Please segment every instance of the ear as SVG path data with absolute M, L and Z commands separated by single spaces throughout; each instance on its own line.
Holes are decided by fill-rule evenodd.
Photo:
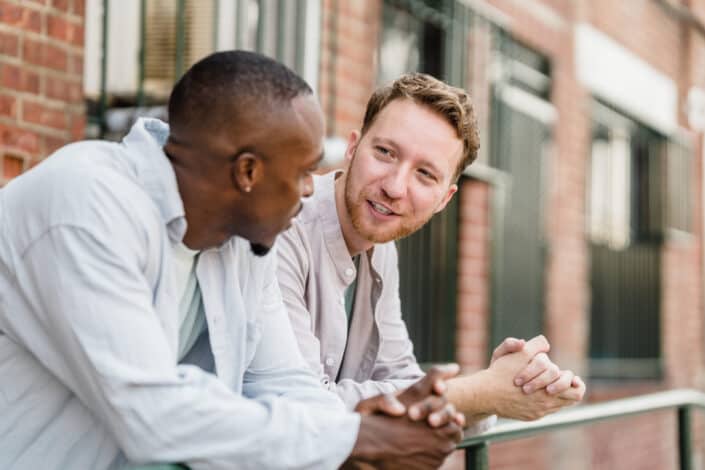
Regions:
M 348 140 L 347 146 L 345 154 L 345 160 L 349 163 L 352 159 L 355 153 L 358 144 L 360 139 L 360 131 L 356 130 L 352 130 L 350 134 Z
M 452 184 L 449 188 L 443 199 L 439 205 L 434 212 L 434 214 L 439 212 L 443 210 L 451 199 L 453 195 L 457 192 L 458 188 L 457 184 Z
M 249 193 L 260 180 L 263 175 L 263 162 L 258 156 L 250 152 L 244 152 L 237 156 L 232 166 L 231 175 L 233 186 L 242 192 Z

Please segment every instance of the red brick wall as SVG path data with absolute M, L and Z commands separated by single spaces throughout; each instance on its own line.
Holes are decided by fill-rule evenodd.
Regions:
M 549 0 L 520 3 L 510 0 L 492 0 L 493 4 L 512 17 L 511 34 L 549 56 L 552 64 L 554 85 L 551 100 L 557 109 L 559 117 L 554 130 L 555 148 L 550 163 L 549 199 L 546 212 L 550 249 L 547 290 L 547 333 L 553 345 L 553 357 L 563 366 L 584 370 L 589 330 L 589 259 L 584 232 L 585 210 L 585 181 L 590 129 L 589 94 L 574 77 L 572 21 L 588 21 L 676 82 L 682 98 L 691 83 L 704 84 L 703 48 L 702 35 L 691 33 L 690 50 L 684 48 L 685 33 L 682 24 L 655 1 L 612 2 L 607 0 L 574 2 L 574 11 L 570 12 Z M 694 202 L 694 234 L 689 236 L 669 238 L 663 249 L 662 292 L 662 341 L 665 375 L 664 381 L 635 387 L 626 384 L 607 387 L 598 383 L 588 383 L 593 402 L 668 388 L 703 386 L 704 330 L 701 299 L 703 294 L 701 239 L 701 153 L 697 145 L 693 164 Z M 653 469 L 674 468 L 676 455 L 673 412 L 590 426 L 574 443 L 564 440 L 561 444 L 583 455 L 560 454 L 554 443 L 550 445 L 550 461 L 514 467 L 503 464 L 506 454 L 521 453 L 521 444 L 497 444 L 497 461 L 492 463 L 492 468 L 592 468 L 608 469 L 627 468 Z M 532 15 L 532 5 L 548 6 L 564 22 L 548 21 L 549 15 Z M 685 126 L 684 114 L 679 113 L 680 123 Z M 559 465 L 556 456 L 563 459 Z
M 319 92 L 322 106 L 327 118 L 328 134 L 347 138 L 351 130 L 360 128 L 367 101 L 375 87 L 376 73 L 376 56 L 381 15 L 381 0 L 360 0 L 356 1 L 336 0 L 323 0 Z
M 625 3 L 608 0 L 487 0 L 510 18 L 508 34 L 550 58 L 553 85 L 550 99 L 559 115 L 553 128 L 553 146 L 549 153 L 545 211 L 548 252 L 546 276 L 546 332 L 553 346 L 552 355 L 556 362 L 585 376 L 587 368 L 590 313 L 589 256 L 585 234 L 586 206 L 585 202 L 591 120 L 591 96 L 575 76 L 573 31 L 577 22 L 588 22 L 678 84 L 680 101 L 679 125 L 688 127 L 682 105 L 689 87 L 696 85 L 705 89 L 705 37 L 682 22 L 657 0 L 631 0 Z M 703 133 L 692 133 L 695 155 L 693 162 L 693 233 L 684 237 L 669 237 L 663 249 L 661 339 L 665 369 L 665 380 L 635 384 L 603 384 L 589 381 L 589 401 L 599 401 L 677 387 L 705 387 L 705 326 L 703 318 L 702 185 Z M 566 468 L 573 470 L 634 468 L 651 469 L 674 468 L 677 455 L 672 411 L 553 433 L 544 437 L 491 445 L 491 469 L 533 469 Z M 338 26 L 334 89 L 330 82 L 331 27 L 330 14 L 333 0 L 324 0 L 324 22 L 320 93 L 336 135 L 346 136 L 348 131 L 359 126 L 366 98 L 373 88 L 381 0 L 338 1 L 339 20 L 350 24 Z M 489 295 L 492 184 L 465 178 L 460 194 L 459 273 L 458 291 L 457 358 L 467 372 L 485 366 L 490 316 Z M 488 114 L 487 57 L 469 52 L 471 63 L 469 90 L 476 99 L 480 116 Z M 673 4 L 691 5 L 698 17 L 705 22 L 705 0 L 668 0 Z M 696 444 L 701 462 L 705 462 L 702 446 L 703 420 L 696 416 Z M 470 38 L 469 46 L 482 43 L 482 35 Z M 335 93 L 335 109 L 329 110 L 331 93 Z M 483 129 L 483 146 L 487 147 L 487 129 Z
M 34 164 L 65 143 L 82 138 L 85 122 L 82 85 L 84 26 L 84 0 L 26 0 L 22 1 L 0 0 L 0 157 L 2 164 L 0 171 L 0 185 Z
M 491 203 L 490 199 L 493 188 L 487 183 L 471 179 L 463 179 L 459 193 L 459 247 L 457 303 L 458 315 L 456 326 L 456 359 L 465 372 L 472 372 L 486 367 L 487 361 L 489 322 L 489 267 L 490 222 Z

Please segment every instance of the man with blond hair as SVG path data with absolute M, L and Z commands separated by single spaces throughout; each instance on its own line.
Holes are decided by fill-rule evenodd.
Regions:
M 475 160 L 479 146 L 478 129 L 470 97 L 464 90 L 452 87 L 426 74 L 408 74 L 374 92 L 368 103 L 361 130 L 352 131 L 348 140 L 345 169 L 314 178 L 315 194 L 305 202 L 292 227 L 280 237 L 278 279 L 301 352 L 324 386 L 338 394 L 350 408 L 369 396 L 400 390 L 422 377 L 401 313 L 397 251 L 393 242 L 420 229 L 435 214 L 444 209 L 458 188 L 457 181 L 464 169 Z M 561 371 L 547 356 L 549 345 L 543 335 L 527 341 L 508 337 L 494 352 L 490 367 L 474 374 L 448 380 L 448 399 L 471 423 L 492 415 L 525 420 L 535 419 L 581 400 L 586 389 L 581 379 L 568 370 Z

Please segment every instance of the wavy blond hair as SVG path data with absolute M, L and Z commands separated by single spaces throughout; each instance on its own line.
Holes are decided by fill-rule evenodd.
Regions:
M 411 73 L 403 75 L 391 83 L 376 90 L 369 99 L 363 121 L 361 133 L 364 135 L 374 121 L 379 112 L 393 100 L 406 98 L 427 107 L 441 116 L 456 130 L 458 138 L 463 141 L 463 154 L 458 164 L 454 177 L 457 179 L 464 170 L 468 166 L 477 158 L 477 154 L 480 144 L 477 121 L 471 98 L 465 90 L 451 86 L 429 75 L 421 73 Z

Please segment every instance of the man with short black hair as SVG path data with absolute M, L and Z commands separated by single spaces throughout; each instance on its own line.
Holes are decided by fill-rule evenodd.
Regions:
M 397 401 L 379 396 L 361 404 L 358 414 L 346 411 L 337 397 L 321 389 L 298 352 L 275 277 L 276 256 L 265 255 L 299 209 L 301 196 L 312 194 L 311 175 L 322 156 L 323 120 L 320 108 L 307 84 L 284 66 L 257 54 L 235 51 L 215 53 L 194 65 L 176 85 L 169 101 L 170 125 L 154 119 L 140 119 L 121 143 L 85 142 L 68 145 L 0 190 L 0 469 L 118 468 L 127 462 L 183 462 L 193 468 L 334 468 L 345 462 L 383 462 L 413 458 L 435 467 L 459 440 L 461 420 L 443 400 L 444 379 L 458 372 L 452 368 L 433 370 L 431 379 L 420 381 Z M 376 414 L 404 415 L 409 405 L 417 420 Z

